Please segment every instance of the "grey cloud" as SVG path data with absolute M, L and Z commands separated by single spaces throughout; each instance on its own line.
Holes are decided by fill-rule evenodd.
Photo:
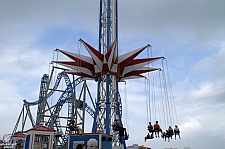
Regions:
M 133 0 L 134 1 L 129 1 L 129 5 L 127 5 L 127 1 L 123 1 L 119 2 L 120 12 L 119 11 L 120 16 L 119 20 L 120 24 L 120 31 L 125 34 L 131 36 L 152 36 L 156 38 L 165 40 L 168 36 L 171 37 L 171 36 L 175 38 L 173 42 L 178 41 L 181 39 L 192 40 L 196 42 L 196 43 L 201 42 L 205 44 L 213 40 L 220 40 L 224 39 L 224 34 L 225 30 L 223 26 L 225 26 L 225 20 L 224 16 L 225 12 L 224 8 L 225 6 L 225 2 L 221 0 L 217 1 L 177 1 L 179 0 L 171 1 L 152 1 L 142 0 L 137 3 Z
M 98 23 L 97 18 L 98 3 L 91 1 L 76 1 L 68 0 L 67 2 L 61 1 L 54 1 L 1 1 L 0 4 L 1 13 L 0 14 L 1 21 L 0 26 L 6 28 L 10 27 L 11 28 L 30 28 L 34 29 L 41 28 L 48 26 L 50 27 L 55 26 L 63 26 L 72 25 L 81 27 L 88 22 L 92 22 Z M 94 24 L 92 23 L 88 26 L 90 27 Z
M 121 37 L 125 37 L 134 38 L 138 36 L 146 38 L 150 37 L 176 43 L 179 42 L 185 42 L 190 40 L 196 43 L 200 42 L 205 44 L 211 41 L 224 39 L 225 31 L 224 27 L 225 25 L 225 21 L 224 17 L 225 11 L 223 8 L 225 7 L 225 2 L 221 0 L 215 1 L 181 1 L 177 0 L 171 1 L 154 1 L 142 0 L 138 1 L 132 0 L 124 0 L 118 2 L 119 8 L 119 29 Z M 0 28 L 9 26 L 10 27 L 17 28 L 21 25 L 34 29 L 39 27 L 48 26 L 72 26 L 79 29 L 85 25 L 88 31 L 98 30 L 99 2 L 87 0 L 85 1 L 69 1 L 65 2 L 61 1 L 24 1 L 20 2 L 12 1 L 1 1 L 1 19 Z M 168 37 L 173 37 L 172 39 L 168 39 Z

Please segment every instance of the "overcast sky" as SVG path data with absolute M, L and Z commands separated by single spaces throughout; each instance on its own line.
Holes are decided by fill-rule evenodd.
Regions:
M 146 112 L 145 101 L 136 100 L 144 97 L 140 90 L 137 90 L 136 86 L 145 86 L 135 81 L 127 81 L 127 87 L 128 121 L 130 138 L 127 142 L 127 146 L 135 143 L 151 147 L 154 149 L 162 149 L 168 147 L 176 147 L 180 149 L 187 147 L 194 149 L 224 149 L 225 143 L 225 98 L 225 81 L 224 77 L 225 71 L 225 66 L 224 62 L 225 54 L 225 1 L 221 0 L 212 1 L 212 0 L 185 1 L 173 0 L 169 1 L 147 0 L 122 0 L 118 2 L 119 10 L 119 53 L 122 54 L 146 45 L 151 43 L 154 56 L 162 56 L 166 57 L 169 69 L 171 83 L 175 101 L 179 127 L 181 131 L 181 140 L 173 140 L 169 143 L 158 138 L 144 142 L 144 137 L 147 133 Z M 32 101 L 38 100 L 41 76 L 45 73 L 49 73 L 49 64 L 53 59 L 54 50 L 58 48 L 73 52 L 77 51 L 78 40 L 81 38 L 94 47 L 98 46 L 98 31 L 99 1 L 95 0 L 72 0 L 62 1 L 60 0 L 48 1 L 41 0 L 37 1 L 32 1 L 24 0 L 20 1 L 12 0 L 0 0 L 0 7 L 0 101 L 0 138 L 4 135 L 12 132 L 23 105 L 23 98 Z M 136 117 L 140 117 L 137 121 Z

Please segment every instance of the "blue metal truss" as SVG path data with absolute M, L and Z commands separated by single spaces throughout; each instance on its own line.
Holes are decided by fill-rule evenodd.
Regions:
M 61 112 L 62 106 L 66 103 L 68 103 L 68 117 L 72 117 L 72 99 L 74 95 L 74 88 L 78 85 L 83 81 L 81 77 L 77 78 L 74 82 L 71 83 L 70 79 L 66 73 L 62 72 L 57 75 L 57 77 L 53 89 L 48 93 L 47 94 L 46 87 L 49 82 L 49 80 L 48 75 L 44 74 L 41 81 L 40 93 L 39 100 L 33 102 L 29 102 L 25 100 L 24 101 L 24 106 L 27 112 L 27 114 L 31 122 L 33 128 L 37 125 L 37 124 L 33 118 L 33 117 L 30 110 L 30 106 L 38 105 L 40 109 L 44 107 L 41 107 L 42 102 L 44 102 L 44 95 L 46 95 L 46 99 L 47 99 L 52 96 L 55 91 L 59 85 L 61 79 L 64 78 L 67 87 L 58 100 L 53 109 L 51 117 L 48 120 L 46 124 L 48 126 L 52 125 L 50 124 L 52 123 L 58 132 L 62 132 L 59 116 L 60 110 Z M 85 105 L 85 110 L 93 119 L 96 113 L 86 102 Z M 61 138 L 64 145 L 66 144 L 68 140 L 69 129 L 67 126 L 66 129 L 64 133 L 62 134 Z M 118 94 L 118 101 L 119 115 L 122 115 L 122 106 L 120 94 Z M 83 102 L 79 101 L 81 102 L 75 104 L 81 104 L 77 107 L 83 107 Z M 102 128 L 101 124 L 97 122 L 96 124 L 98 128 Z M 45 109 L 41 109 L 39 110 L 43 110 Z M 78 102 L 77 99 L 76 102 Z
M 48 126 L 50 126 L 52 122 L 53 123 L 54 123 L 56 128 L 58 132 L 62 132 L 60 122 L 58 117 L 60 110 L 61 112 L 62 106 L 66 103 L 68 103 L 68 108 L 69 106 L 68 113 L 68 117 L 71 117 L 72 115 L 72 108 L 71 104 L 74 93 L 74 88 L 83 81 L 81 77 L 77 79 L 72 83 L 71 83 L 69 78 L 66 73 L 63 73 L 64 78 L 67 83 L 66 82 L 67 87 L 60 97 L 58 101 L 54 107 L 51 116 L 46 124 Z M 65 133 L 61 137 L 63 141 L 63 145 L 64 144 L 67 142 L 68 136 L 69 131 L 67 127 Z

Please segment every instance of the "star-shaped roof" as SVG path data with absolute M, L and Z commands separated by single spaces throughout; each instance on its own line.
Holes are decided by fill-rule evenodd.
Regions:
M 69 68 L 69 70 L 66 70 L 67 73 L 81 76 L 85 79 L 94 79 L 96 80 L 98 76 L 105 74 L 109 74 L 118 76 L 119 80 L 119 81 L 123 81 L 127 79 L 141 78 L 145 76 L 141 75 L 141 74 L 152 71 L 159 70 L 159 68 L 145 67 L 144 66 L 148 65 L 148 64 L 160 59 L 165 58 L 163 57 L 159 57 L 139 59 L 135 59 L 138 55 L 148 47 L 150 46 L 150 44 L 125 54 L 118 56 L 117 49 L 117 39 L 113 42 L 105 55 L 101 53 L 97 50 L 81 39 L 80 40 L 83 44 L 89 53 L 91 57 L 86 56 L 69 52 L 63 50 L 55 49 L 58 51 L 62 53 L 72 59 L 74 61 L 53 61 L 53 62 Z

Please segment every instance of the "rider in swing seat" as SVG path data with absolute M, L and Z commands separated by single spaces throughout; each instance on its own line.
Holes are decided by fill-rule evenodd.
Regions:
M 168 131 L 169 136 L 172 140 L 172 137 L 174 134 L 173 130 L 171 126 L 169 126 Z
M 126 130 L 127 129 L 122 126 L 124 125 L 120 125 L 118 118 L 117 120 L 116 118 L 112 124 L 113 130 L 115 131 L 119 131 L 119 137 L 121 144 L 122 142 L 122 138 L 121 140 L 122 136 L 126 139 L 124 140 L 128 140 L 129 136 L 129 134 L 127 134 Z
M 159 137 L 159 132 L 163 132 L 162 131 L 159 124 L 158 125 L 158 121 L 156 121 L 155 125 L 154 123 L 154 128 L 155 136 L 158 137 Z
M 151 132 L 151 136 L 153 139 L 153 134 L 154 130 L 152 124 L 151 126 L 151 122 L 149 122 L 148 127 L 147 127 L 150 134 Z
M 145 139 L 145 143 L 147 139 L 152 139 L 152 138 L 149 133 L 148 133 L 146 137 L 143 139 Z
M 164 140 L 166 141 L 166 138 L 168 138 L 168 143 L 169 141 L 169 136 L 170 138 L 169 133 L 167 129 L 166 132 L 162 132 L 162 135 L 161 135 Z
M 175 137 L 175 141 L 176 139 L 176 135 L 180 136 L 179 137 L 179 139 L 181 139 L 180 135 L 180 131 L 178 127 L 178 125 L 175 125 L 174 131 Z
M 70 120 L 69 127 L 70 131 L 73 133 L 74 131 L 75 134 L 79 134 L 80 133 L 79 130 L 78 126 L 76 125 L 74 120 Z

